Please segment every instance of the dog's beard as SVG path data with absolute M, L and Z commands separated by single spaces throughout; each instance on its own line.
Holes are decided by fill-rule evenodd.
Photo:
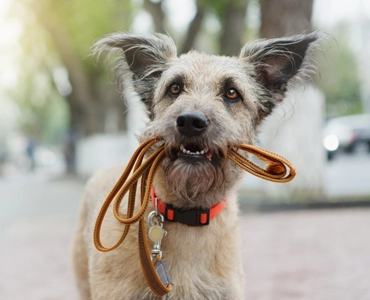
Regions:
M 176 197 L 176 204 L 182 207 L 207 207 L 214 204 L 214 202 L 219 202 L 221 199 L 214 199 L 211 194 L 223 195 L 225 179 L 225 159 L 218 157 L 213 157 L 211 162 L 207 160 L 199 161 L 193 161 L 184 159 L 179 157 L 177 158 L 168 158 L 163 164 L 163 170 L 165 174 L 167 182 L 167 186 L 171 195 Z

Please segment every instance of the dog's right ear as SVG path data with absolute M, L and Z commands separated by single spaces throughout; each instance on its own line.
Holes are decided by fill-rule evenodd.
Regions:
M 110 51 L 123 50 L 123 56 L 116 66 L 119 77 L 123 81 L 127 75 L 128 69 L 132 72 L 134 88 L 141 98 L 143 102 L 147 105 L 150 113 L 152 112 L 152 101 L 154 89 L 158 79 L 166 68 L 167 70 L 169 59 L 177 57 L 177 50 L 173 41 L 169 36 L 162 34 L 143 34 L 115 33 L 106 36 L 97 41 L 94 45 L 93 52 L 99 55 L 106 50 Z

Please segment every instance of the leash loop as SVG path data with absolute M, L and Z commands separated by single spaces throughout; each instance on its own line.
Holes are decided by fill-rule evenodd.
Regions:
M 274 182 L 281 183 L 289 182 L 295 177 L 296 173 L 295 169 L 291 163 L 286 159 L 280 155 L 268 150 L 251 145 L 246 144 L 242 144 L 238 146 L 238 150 L 229 149 L 228 154 L 228 158 L 244 170 L 260 178 Z M 260 160 L 266 163 L 267 165 L 266 169 L 264 169 L 254 163 L 237 152 L 239 149 L 250 153 L 255 156 Z M 289 173 L 287 172 L 289 167 Z

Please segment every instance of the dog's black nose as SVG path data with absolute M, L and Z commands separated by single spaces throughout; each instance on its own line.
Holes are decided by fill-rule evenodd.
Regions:
M 187 136 L 195 136 L 199 135 L 204 132 L 209 124 L 209 122 L 205 115 L 203 113 L 195 111 L 187 111 L 178 116 L 177 121 L 177 127 L 180 133 Z

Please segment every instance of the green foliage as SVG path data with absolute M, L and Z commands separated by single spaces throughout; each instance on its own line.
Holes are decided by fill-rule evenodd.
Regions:
M 131 11 L 132 11 L 131 5 L 129 0 L 96 0 L 92 1 L 86 0 L 81 0 L 77 1 L 71 0 L 66 0 L 62 1 L 56 0 L 52 1 L 48 0 L 33 0 L 33 5 L 38 5 L 42 1 L 44 5 L 44 10 L 50 13 L 56 19 L 57 23 L 63 26 L 72 38 L 77 49 L 82 51 L 81 56 L 86 55 L 86 51 L 95 39 L 105 34 L 115 31 L 121 31 L 128 28 L 132 21 Z
M 48 0 L 44 1 L 48 6 L 47 11 L 55 17 L 58 24 L 62 25 L 70 37 L 79 57 L 83 59 L 85 64 L 92 61 L 84 59 L 88 56 L 91 46 L 96 39 L 106 34 L 114 32 L 127 30 L 132 22 L 132 9 L 130 0 L 96 0 L 92 1 L 88 0 L 65 0 L 61 1 L 57 0 L 52 1 Z M 33 0 L 39 2 L 41 0 Z
M 12 96 L 18 104 L 20 115 L 19 114 L 18 124 L 19 128 L 25 133 L 34 137 L 38 140 L 48 144 L 51 143 L 58 143 L 62 138 L 67 127 L 68 121 L 68 110 L 64 101 L 52 90 L 48 90 L 44 95 L 34 94 L 30 94 L 29 97 L 24 97 L 22 94 L 19 98 L 14 92 Z M 34 87 L 28 86 L 28 90 L 34 90 Z
M 61 141 L 68 125 L 69 114 L 67 105 L 65 101 L 55 90 L 48 73 L 39 71 L 33 76 L 29 76 L 30 69 L 25 72 L 18 77 L 18 88 L 9 92 L 9 95 L 18 106 L 19 113 L 18 126 L 25 134 L 32 136 L 41 142 L 49 144 L 51 143 L 55 144 Z
M 326 99 L 326 112 L 328 117 L 360 113 L 362 112 L 360 89 L 360 84 L 357 61 L 355 55 L 348 45 L 348 38 L 346 35 L 345 24 L 338 27 L 334 36 L 337 44 L 333 44 L 331 48 L 327 52 L 326 56 L 321 55 L 319 63 L 320 77 L 318 83 L 325 93 Z
M 26 133 L 33 135 L 42 142 L 58 142 L 69 126 L 71 108 L 69 104 L 76 100 L 70 95 L 60 95 L 57 91 L 53 76 L 54 70 L 64 65 L 62 52 L 67 53 L 72 53 L 82 68 L 88 85 L 93 90 L 92 94 L 98 98 L 90 100 L 95 102 L 106 101 L 100 95 L 100 85 L 107 85 L 103 78 L 107 75 L 97 68 L 93 60 L 89 56 L 90 48 L 95 40 L 105 34 L 117 31 L 127 30 L 132 20 L 131 14 L 132 10 L 130 0 L 96 0 L 92 1 L 86 0 L 75 1 L 71 0 L 27 0 L 23 1 L 15 1 L 13 5 L 12 16 L 22 22 L 24 27 L 20 42 L 18 70 L 19 75 L 17 87 L 9 93 L 19 107 L 20 114 L 19 121 L 19 127 Z M 60 33 L 59 40 L 65 40 L 65 43 L 55 44 L 54 32 Z M 68 51 L 61 49 L 64 45 Z
M 44 33 L 42 29 L 37 27 L 35 18 L 22 9 L 17 11 L 19 17 L 24 17 L 24 32 L 19 42 L 18 72 L 16 88 L 7 91 L 10 99 L 15 102 L 18 107 L 18 129 L 44 143 L 56 143 L 61 140 L 68 125 L 69 113 L 65 100 L 56 91 L 52 77 L 52 71 L 55 66 L 60 65 L 57 55 L 53 52 L 48 51 L 51 47 L 49 40 L 44 38 Z M 16 5 L 15 8 L 20 8 Z
M 199 5 L 213 9 L 215 13 L 221 21 L 222 20 L 223 20 L 225 16 L 227 6 L 228 6 L 232 4 L 237 7 L 240 6 L 241 10 L 243 8 L 245 4 L 244 3 L 248 1 L 246 0 L 198 0 Z

